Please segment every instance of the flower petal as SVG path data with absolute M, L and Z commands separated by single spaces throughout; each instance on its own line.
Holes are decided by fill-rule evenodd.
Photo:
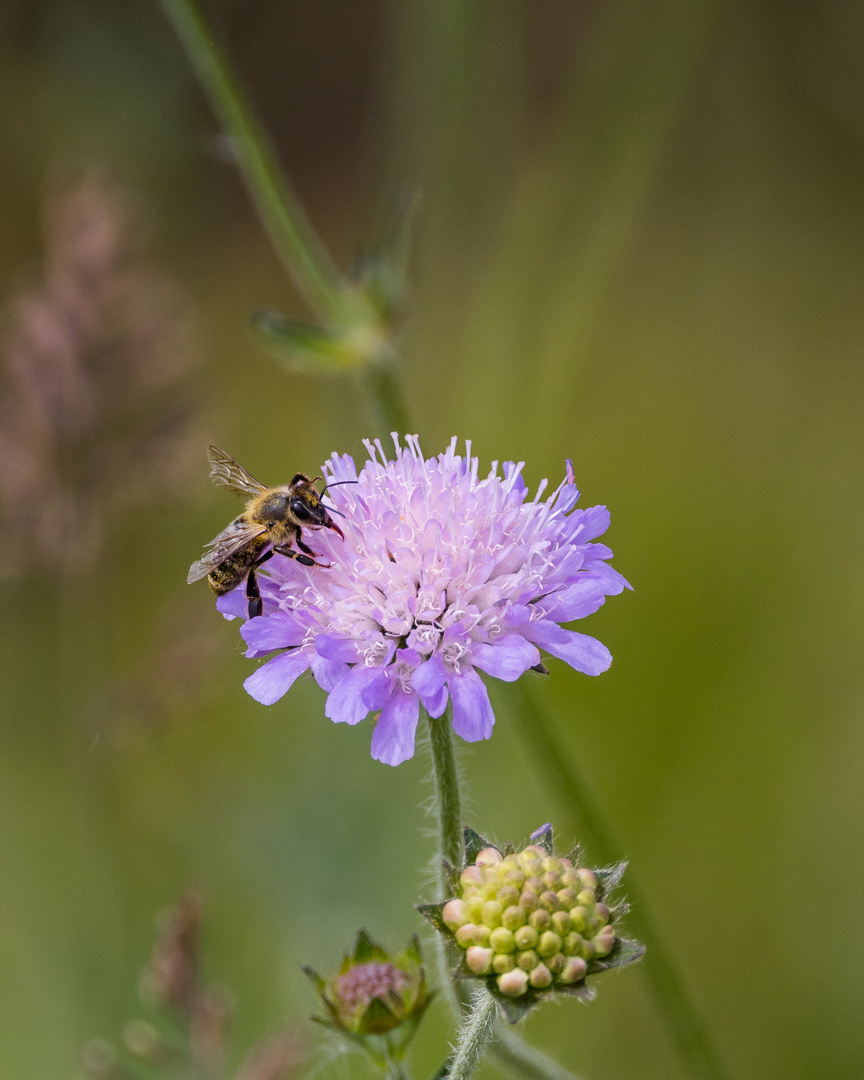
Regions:
M 523 632 L 545 651 L 563 660 L 579 671 L 589 675 L 598 675 L 608 669 L 612 661 L 611 653 L 603 644 L 593 637 L 561 628 L 555 623 L 545 619 L 523 627 Z
M 286 693 L 298 676 L 308 669 L 312 661 L 311 653 L 296 648 L 287 652 L 281 653 L 264 664 L 245 680 L 244 687 L 253 698 L 264 705 L 272 705 Z
M 313 674 L 319 686 L 328 693 L 334 689 L 336 685 L 344 679 L 350 669 L 347 664 L 340 661 L 326 659 L 316 652 L 312 654 L 311 666 Z
M 250 652 L 264 653 L 283 648 L 298 646 L 302 644 L 306 629 L 293 613 L 275 612 L 266 616 L 259 616 L 249 620 L 240 628 L 241 635 L 249 647 Z
M 490 702 L 487 689 L 481 678 L 472 668 L 461 675 L 448 676 L 448 684 L 453 704 L 453 729 L 464 741 L 472 742 L 490 738 L 495 720 Z
M 568 622 L 585 617 L 598 609 L 605 601 L 607 590 L 603 581 L 593 577 L 587 573 L 582 573 L 573 584 L 543 599 L 540 603 L 545 618 L 558 622 Z
M 415 736 L 419 715 L 419 699 L 416 693 L 407 694 L 397 689 L 391 696 L 380 715 L 373 734 L 371 748 L 372 757 L 388 765 L 395 766 L 412 757 L 414 753 Z
M 346 663 L 355 663 L 363 657 L 357 642 L 353 639 L 337 633 L 323 633 L 316 636 L 315 641 L 315 648 L 319 655 L 328 659 L 340 661 Z
M 494 677 L 506 681 L 515 681 L 526 671 L 540 662 L 540 654 L 537 647 L 519 634 L 507 634 L 496 640 L 494 644 L 476 643 L 471 646 L 471 660 L 473 664 Z
M 437 653 L 414 670 L 411 681 L 412 685 L 417 692 L 424 707 L 431 717 L 437 718 L 442 715 L 446 707 L 449 696 L 447 685 L 447 678 L 441 658 Z
M 336 723 L 356 724 L 365 718 L 370 708 L 364 703 L 362 695 L 365 688 L 372 679 L 379 675 L 379 669 L 356 665 L 329 693 L 325 708 L 325 715 Z

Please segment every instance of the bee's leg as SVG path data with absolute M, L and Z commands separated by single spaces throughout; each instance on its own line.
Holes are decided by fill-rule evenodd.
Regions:
M 308 566 L 317 566 L 325 568 L 330 568 L 330 564 L 317 563 L 314 559 L 305 554 L 299 554 L 291 548 L 285 545 L 277 545 L 272 548 L 272 551 L 281 554 L 290 559 L 294 559 L 303 565 Z
M 261 615 L 263 610 L 263 602 L 261 598 L 255 570 L 259 567 L 271 557 L 273 553 L 271 549 L 258 559 L 248 573 L 246 584 L 246 593 L 248 601 L 248 616 L 250 619 Z
M 298 527 L 296 536 L 294 542 L 299 549 L 307 555 L 314 557 L 316 554 L 306 543 L 302 541 L 302 534 L 300 529 Z
M 263 603 L 261 598 L 256 576 L 255 569 L 253 568 L 249 570 L 246 582 L 246 592 L 248 603 L 248 617 L 251 619 L 261 615 L 263 608 Z

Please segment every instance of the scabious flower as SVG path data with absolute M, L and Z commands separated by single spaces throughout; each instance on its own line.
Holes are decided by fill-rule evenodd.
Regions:
M 495 719 L 480 671 L 508 682 L 541 665 L 541 650 L 592 676 L 607 670 L 612 656 L 600 641 L 560 625 L 588 616 L 629 584 L 607 563 L 613 552 L 595 541 L 610 525 L 606 506 L 574 510 L 578 496 L 569 462 L 565 480 L 544 500 L 545 479 L 531 499 L 521 473 L 525 463 L 496 462 L 482 479 L 468 441 L 464 457 L 457 453 L 456 438 L 438 457 L 424 458 L 417 436 L 406 436 L 404 447 L 394 433 L 395 458 L 388 459 L 379 441 L 365 443 L 370 458 L 358 473 L 352 457 L 334 453 L 324 467 L 326 481 L 336 485 L 327 495 L 344 519 L 345 541 L 324 531 L 304 534 L 328 569 L 278 557 L 268 562 L 269 580 L 261 582 L 264 612 L 240 628 L 252 658 L 277 653 L 245 681 L 246 690 L 258 701 L 270 705 L 283 696 L 298 676 L 309 669 L 327 694 L 326 715 L 335 722 L 357 724 L 372 711 L 379 714 L 372 739 L 372 757 L 394 766 L 413 756 L 420 704 L 436 719 L 451 702 L 453 730 L 469 743 L 490 737 Z M 227 617 L 246 616 L 246 592 L 241 588 L 219 599 L 217 606 Z

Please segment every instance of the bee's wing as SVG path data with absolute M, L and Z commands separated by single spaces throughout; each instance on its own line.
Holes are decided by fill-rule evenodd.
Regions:
M 267 489 L 223 450 L 212 445 L 208 449 L 208 459 L 210 463 L 210 477 L 216 486 L 224 486 L 242 496 L 256 496 Z
M 267 531 L 265 526 L 247 523 L 241 519 L 236 519 L 207 546 L 211 549 L 206 552 L 203 557 L 192 564 L 187 575 L 187 582 L 192 583 L 206 576 L 228 558 L 244 548 L 255 539 Z

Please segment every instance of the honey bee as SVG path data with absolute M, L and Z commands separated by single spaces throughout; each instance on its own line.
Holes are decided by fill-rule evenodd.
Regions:
M 206 576 L 213 591 L 221 595 L 234 589 L 245 577 L 249 618 L 262 613 L 262 604 L 255 571 L 276 553 L 297 561 L 303 565 L 329 568 L 329 564 L 315 562 L 316 553 L 302 540 L 302 527 L 331 528 L 344 540 L 343 532 L 330 516 L 315 486 L 315 481 L 298 472 L 287 485 L 268 488 L 252 476 L 224 451 L 215 446 L 209 446 L 210 478 L 218 486 L 226 487 L 247 500 L 245 510 L 211 541 L 203 557 L 191 565 L 186 582 L 192 583 Z

